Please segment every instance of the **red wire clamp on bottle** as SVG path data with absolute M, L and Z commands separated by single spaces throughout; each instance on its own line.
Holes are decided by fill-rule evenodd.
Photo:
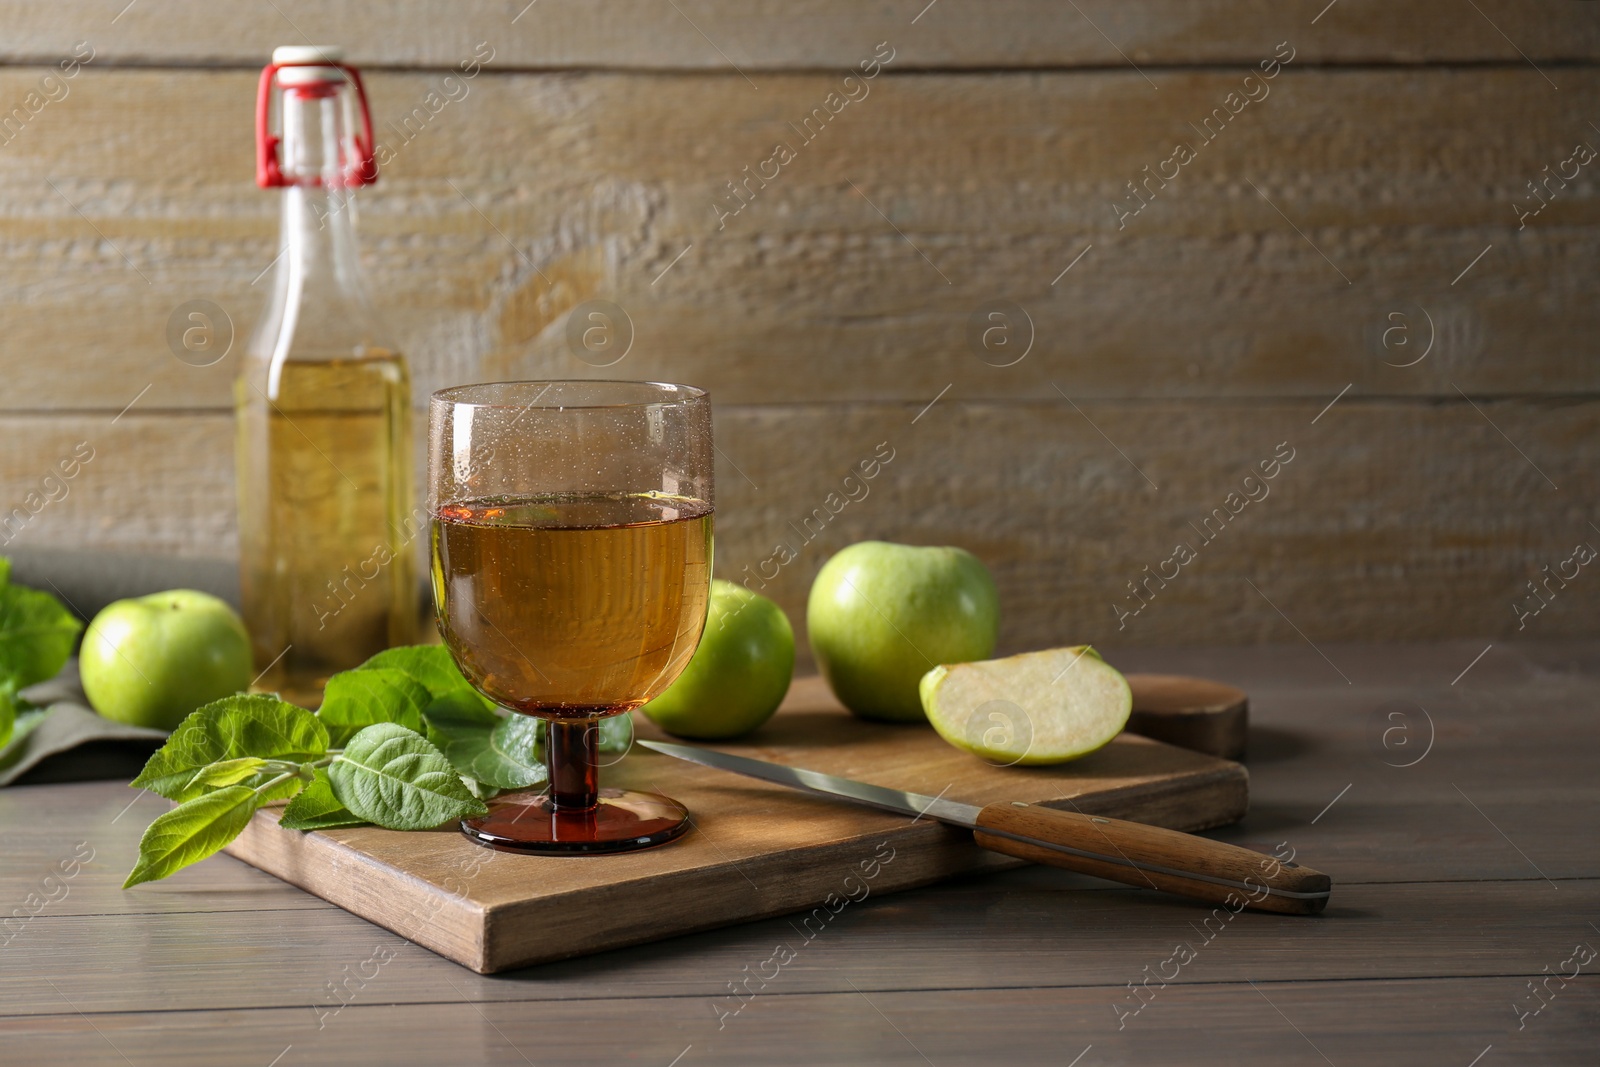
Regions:
M 271 62 L 262 71 L 259 84 L 256 115 L 257 183 L 263 188 L 323 184 L 322 176 L 311 175 L 284 175 L 279 155 L 282 138 L 270 130 L 274 87 L 307 98 L 333 97 L 346 82 L 354 86 L 362 126 L 345 147 L 340 185 L 361 186 L 374 184 L 378 175 L 370 110 L 362 79 L 357 69 L 342 62 L 342 50 L 328 45 L 277 49 Z M 279 78 L 279 71 L 318 68 L 341 71 L 343 78 L 294 76 L 287 80 Z

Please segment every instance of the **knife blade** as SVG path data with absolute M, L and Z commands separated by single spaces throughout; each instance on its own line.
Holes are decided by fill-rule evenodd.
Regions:
M 1331 892 L 1331 879 L 1319 871 L 1244 848 L 1172 830 L 1075 811 L 1065 811 L 1019 801 L 978 806 L 862 782 L 822 772 L 682 744 L 641 740 L 637 743 L 666 756 L 917 819 L 924 817 L 973 831 L 975 843 L 991 851 L 1087 873 L 1134 886 L 1153 888 L 1227 905 L 1286 914 L 1315 914 L 1324 909 Z

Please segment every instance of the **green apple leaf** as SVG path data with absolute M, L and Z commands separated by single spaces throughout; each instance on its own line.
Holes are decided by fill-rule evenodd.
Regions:
M 500 750 L 507 752 L 527 752 L 531 758 L 542 759 L 543 744 L 546 733 L 546 724 L 544 720 L 532 716 L 514 713 L 500 719 L 494 730 L 494 746 Z
M 599 726 L 599 738 L 596 745 L 601 753 L 627 753 L 633 744 L 633 719 L 631 714 L 624 713 L 601 720 Z
M 123 885 L 125 889 L 141 883 L 161 879 L 220 850 L 238 836 L 264 801 L 260 793 L 244 785 L 231 785 L 196 797 L 157 817 L 141 837 L 139 860 Z
M 478 700 L 485 709 L 492 710 L 493 704 L 476 691 L 461 673 L 448 649 L 442 645 L 411 645 L 382 650 L 355 670 L 383 669 L 400 671 L 426 687 L 432 699 L 436 700 L 455 697 L 459 693 Z
M 83 624 L 50 593 L 8 584 L 0 586 L 0 679 L 8 680 L 19 689 L 51 678 L 60 672 L 70 655 Z
M 501 733 L 502 718 L 469 697 L 459 695 L 432 703 L 426 713 L 430 740 L 439 746 L 451 764 L 461 775 L 497 789 L 523 788 L 546 780 L 547 771 L 537 751 L 537 736 L 532 730 L 524 734 Z M 514 715 L 508 718 L 539 722 L 526 716 Z M 502 747 L 502 738 L 508 747 Z
M 329 767 L 329 777 L 335 796 L 356 816 L 393 830 L 417 830 L 435 827 L 452 819 L 486 812 L 484 804 L 470 793 L 446 757 L 423 736 L 397 723 L 378 723 L 356 733 Z
M 298 794 L 306 784 L 304 780 L 296 776 L 285 777 L 269 769 L 246 780 L 240 784 L 257 789 L 263 789 L 262 798 L 263 804 L 291 798 Z
M 505 717 L 477 699 L 470 699 L 477 694 L 467 694 L 458 692 L 433 700 L 424 711 L 424 717 L 430 725 L 445 726 L 456 728 L 473 728 L 494 729 Z
M 367 821 L 356 816 L 343 806 L 333 791 L 326 768 L 318 768 L 313 781 L 287 805 L 278 824 L 284 828 L 304 831 L 323 830 L 363 825 Z
M 204 791 L 238 784 L 255 776 L 266 767 L 268 761 L 259 757 L 248 756 L 216 762 L 200 769 L 191 779 L 184 792 Z
M 431 701 L 429 690 L 421 683 L 399 670 L 384 668 L 361 668 L 335 674 L 328 680 L 318 717 L 327 728 L 332 746 L 341 746 L 365 727 L 379 723 L 396 723 L 418 733 L 423 729 L 421 714 Z
M 19 700 L 16 694 L 17 687 L 13 681 L 0 681 L 0 751 L 9 744 L 16 724 Z
M 329 746 L 328 731 L 313 713 L 270 695 L 236 694 L 205 705 L 185 718 L 161 749 L 156 751 L 131 786 L 150 790 L 175 801 L 187 801 L 205 792 L 205 785 L 190 787 L 198 772 L 212 764 L 249 757 L 297 762 L 321 758 Z M 299 786 L 286 782 L 276 787 L 267 800 L 280 799 Z

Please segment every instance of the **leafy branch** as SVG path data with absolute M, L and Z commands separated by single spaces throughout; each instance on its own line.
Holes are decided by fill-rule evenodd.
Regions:
M 84 625 L 50 593 L 10 584 L 10 560 L 0 556 L 0 749 L 11 740 L 18 712 L 30 707 L 18 695 L 20 690 L 53 677 L 62 670 Z
M 154 820 L 141 839 L 139 860 L 123 887 L 163 878 L 226 847 L 263 806 L 287 799 L 278 825 L 307 832 L 370 824 L 396 830 L 421 830 L 487 811 L 483 802 L 503 789 L 527 788 L 545 780 L 546 771 L 539 753 L 545 723 L 525 716 L 501 714 L 466 681 L 443 646 L 408 646 L 386 650 L 353 670 L 334 675 L 326 684 L 323 705 L 314 713 L 270 695 L 235 694 L 191 712 L 131 784 L 178 802 L 176 807 Z M 631 722 L 626 715 L 601 721 L 601 751 L 624 752 L 631 742 Z

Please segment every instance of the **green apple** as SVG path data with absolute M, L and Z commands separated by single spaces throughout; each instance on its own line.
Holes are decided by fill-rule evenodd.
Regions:
M 1002 765 L 1041 765 L 1059 763 L 1083 756 L 1107 744 L 1124 728 L 1132 709 L 1132 694 L 1126 679 L 1087 645 L 1020 654 L 1001 659 L 934 667 L 920 682 L 921 702 L 934 729 L 950 744 Z
M 811 588 L 807 610 L 809 641 L 817 662 L 837 698 L 859 717 L 887 721 L 923 721 L 925 717 L 918 691 L 919 680 L 932 666 L 988 658 L 994 651 L 998 628 L 998 593 L 987 567 L 971 553 L 956 547 L 921 547 L 867 540 L 847 547 L 824 564 Z
M 790 686 L 795 654 L 793 631 L 786 615 L 776 603 L 739 585 L 719 579 L 713 581 L 706 626 L 698 648 L 681 675 L 662 693 L 640 710 L 669 734 L 685 738 L 713 740 L 731 738 L 753 731 L 772 716 Z
M 203 592 L 181 589 L 113 602 L 98 613 L 84 634 L 79 661 L 82 686 L 93 708 L 106 718 L 135 725 L 172 731 L 195 708 L 246 688 L 252 680 L 252 656 L 249 636 L 239 616 L 226 602 Z

